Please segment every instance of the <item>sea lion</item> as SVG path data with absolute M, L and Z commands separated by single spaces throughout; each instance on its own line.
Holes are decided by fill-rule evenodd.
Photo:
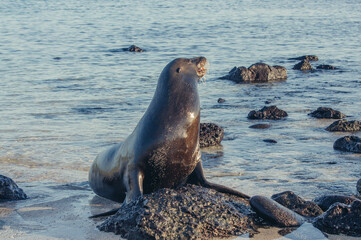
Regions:
M 185 183 L 195 184 L 214 189 L 221 192 L 239 196 L 248 199 L 247 195 L 224 186 L 208 182 L 205 178 L 202 167 L 199 141 L 200 119 L 200 102 L 196 83 L 206 74 L 207 61 L 205 57 L 197 57 L 191 59 L 179 58 L 172 61 L 164 68 L 159 78 L 154 96 L 147 110 L 130 136 L 124 141 L 99 154 L 94 161 L 89 172 L 89 183 L 94 192 L 100 196 L 126 204 L 144 194 L 153 192 L 161 188 L 173 188 Z

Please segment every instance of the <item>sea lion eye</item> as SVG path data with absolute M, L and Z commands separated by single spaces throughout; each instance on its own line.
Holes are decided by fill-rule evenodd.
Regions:
M 176 70 L 179 74 L 181 72 L 181 68 L 177 68 Z

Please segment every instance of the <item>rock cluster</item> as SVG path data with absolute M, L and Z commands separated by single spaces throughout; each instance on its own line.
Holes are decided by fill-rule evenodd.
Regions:
M 345 115 L 339 111 L 335 110 L 331 109 L 333 108 L 323 107 L 319 107 L 318 109 L 309 114 L 311 116 L 315 118 L 335 119 L 341 119 L 346 117 L 346 115 Z
M 353 236 L 360 237 L 361 235 L 361 201 L 357 200 L 350 205 L 340 203 L 336 203 L 329 208 L 324 214 L 316 218 L 314 222 L 313 221 L 314 226 L 318 228 L 322 231 L 333 234 L 339 234 L 341 233 Z
M 17 186 L 17 185 L 12 179 L 2 175 L 0 175 L 0 201 L 15 200 L 20 200 L 27 199 L 27 196 L 22 189 Z
M 326 128 L 327 131 L 336 132 L 334 131 L 349 132 L 361 131 L 361 124 L 359 121 L 355 120 L 351 121 L 343 120 L 340 120 L 336 121 Z
M 290 58 L 290 60 L 303 60 L 312 61 L 316 61 L 320 60 L 318 58 L 318 56 L 314 55 L 304 55 L 306 56 L 302 56 L 294 58 Z
M 265 119 L 278 120 L 280 119 L 288 116 L 288 114 L 284 111 L 280 109 L 279 109 L 275 106 L 270 106 L 266 107 L 266 106 L 259 110 L 260 111 L 253 110 L 248 114 L 248 118 L 251 119 Z
M 162 189 L 150 194 L 146 195 L 139 199 L 121 207 L 119 211 L 113 216 L 109 218 L 98 227 L 101 231 L 112 232 L 119 234 L 124 238 L 131 239 L 206 239 L 221 238 L 239 235 L 252 231 L 253 222 L 249 205 L 240 198 L 236 201 L 232 198 L 213 190 L 193 185 L 188 185 L 175 189 Z
M 361 140 L 359 137 L 355 136 L 346 136 L 336 140 L 333 146 L 334 149 L 342 151 L 358 153 L 361 153 Z
M 354 201 L 359 200 L 353 197 L 352 197 L 340 195 L 327 195 L 319 197 L 318 197 L 314 199 L 314 201 L 323 211 L 327 211 L 332 205 L 336 203 L 340 203 L 348 205 L 351 205 Z
M 200 123 L 200 137 L 199 141 L 200 143 L 200 147 L 206 147 L 218 145 L 220 144 L 224 136 L 224 132 L 223 128 L 213 123 Z
M 225 76 L 220 79 L 226 79 L 234 81 L 237 83 L 242 83 L 261 82 L 265 82 L 277 80 L 282 80 L 287 79 L 287 71 L 285 67 L 279 66 L 273 66 L 273 67 L 263 63 L 257 63 L 252 65 L 248 68 L 244 67 L 235 67 Z

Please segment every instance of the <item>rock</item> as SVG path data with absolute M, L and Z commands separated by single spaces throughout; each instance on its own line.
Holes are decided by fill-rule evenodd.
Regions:
M 255 124 L 253 125 L 252 125 L 248 128 L 263 129 L 269 128 L 273 125 L 265 124 Z
M 342 233 L 350 236 L 361 237 L 361 201 L 355 201 L 350 205 L 342 204 L 338 203 L 333 205 L 322 215 L 316 218 L 312 225 L 318 228 L 322 231 L 332 234 L 338 234 Z
M 317 118 L 335 119 L 341 119 L 346 117 L 346 115 L 345 115 L 339 111 L 335 110 L 334 110 L 331 108 L 323 107 L 319 107 L 317 110 L 309 114 L 311 116 Z
M 319 65 L 315 68 L 320 69 L 329 70 L 333 70 L 338 69 L 336 67 L 329 65 Z
M 219 103 L 224 103 L 225 101 L 225 99 L 221 98 L 220 98 L 216 101 Z
M 313 61 L 317 61 L 319 60 L 317 56 L 315 55 L 304 55 L 306 56 L 302 56 L 294 58 L 290 58 L 290 60 L 302 60 Z
M 219 145 L 221 142 L 224 136 L 224 132 L 223 128 L 213 123 L 200 123 L 200 137 L 199 141 L 200 143 L 200 147 L 205 147 Z
M 120 210 L 114 215 L 106 220 L 98 227 L 101 231 L 112 232 L 116 234 L 120 234 L 122 238 L 133 239 L 207 239 L 222 238 L 240 235 L 251 231 L 253 224 L 250 208 L 248 204 L 239 198 L 240 202 L 230 197 L 217 192 L 214 190 L 192 185 L 188 185 L 175 189 L 161 189 L 156 192 L 145 195 L 141 198 L 126 205 L 121 206 Z
M 309 61 L 307 60 L 302 60 L 302 61 L 295 65 L 294 65 L 293 69 L 296 70 L 300 70 L 304 71 L 313 70 L 313 68 Z
M 276 144 L 278 142 L 276 140 L 272 139 L 264 139 L 263 141 L 268 143 L 272 143 Z
M 234 81 L 237 83 L 264 82 L 276 80 L 282 80 L 287 79 L 287 71 L 285 67 L 279 66 L 273 66 L 273 67 L 263 63 L 258 63 L 251 65 L 248 69 L 245 67 L 235 67 L 225 76 L 220 79 L 226 79 Z
M 357 183 L 356 187 L 358 194 L 360 194 L 361 196 L 361 178 L 360 178 Z
M 339 195 L 327 195 L 319 197 L 318 197 L 314 199 L 314 202 L 324 211 L 328 210 L 330 206 L 336 203 L 340 203 L 344 204 L 349 205 L 356 200 L 359 200 L 356 198 L 347 196 Z
M 262 110 L 256 111 L 254 110 L 249 113 L 248 116 L 249 119 L 267 119 L 278 120 L 287 116 L 289 115 L 284 111 L 279 109 L 275 106 L 271 106 L 267 107 L 266 106 L 261 109 Z
M 24 193 L 22 189 L 18 187 L 16 183 L 11 179 L 5 176 L 1 175 L 0 176 L 0 201 L 15 200 L 20 200 L 27 199 L 27 195 Z
M 351 121 L 343 120 L 340 120 L 336 121 L 326 128 L 327 131 L 331 131 L 332 132 L 337 131 L 348 132 L 361 131 L 361 124 L 359 121 L 355 120 Z
M 361 139 L 356 136 L 346 136 L 336 140 L 333 146 L 334 149 L 342 151 L 358 153 L 361 153 Z
M 250 203 L 253 209 L 264 219 L 276 224 L 281 227 L 285 227 L 298 226 L 302 225 L 304 223 L 305 219 L 301 216 L 273 200 L 263 196 L 254 196 L 250 199 Z
M 311 201 L 306 201 L 294 193 L 290 191 L 285 191 L 285 192 L 274 194 L 271 198 L 282 205 L 290 209 L 303 216 L 308 217 L 316 217 L 322 214 L 323 210 L 315 203 Z
M 131 45 L 130 47 L 126 49 L 127 51 L 132 52 L 144 52 L 144 50 L 135 45 Z
M 61 57 L 54 57 L 53 60 L 61 60 Z

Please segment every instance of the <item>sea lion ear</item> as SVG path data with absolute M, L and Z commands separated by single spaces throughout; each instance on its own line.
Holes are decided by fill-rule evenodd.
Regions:
M 179 73 L 181 72 L 181 68 L 177 68 L 176 70 L 178 74 Z

